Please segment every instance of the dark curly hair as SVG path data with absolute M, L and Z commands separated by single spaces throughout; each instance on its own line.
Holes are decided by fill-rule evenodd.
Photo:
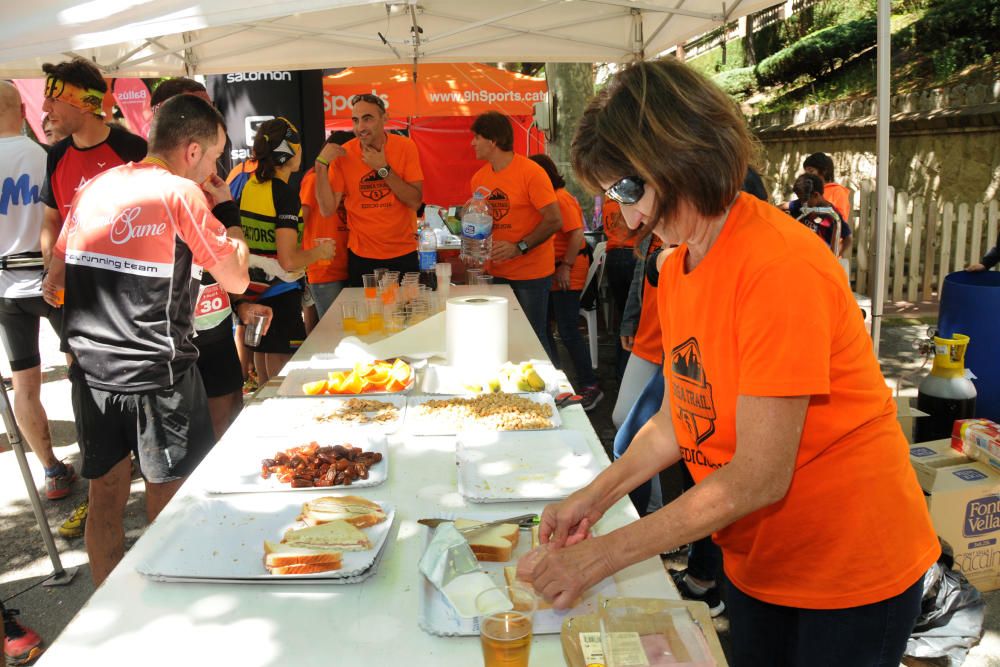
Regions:
M 76 57 L 71 60 L 56 64 L 46 63 L 42 65 L 43 73 L 84 89 L 93 89 L 105 93 L 109 89 L 99 69 L 91 62 L 81 57 Z

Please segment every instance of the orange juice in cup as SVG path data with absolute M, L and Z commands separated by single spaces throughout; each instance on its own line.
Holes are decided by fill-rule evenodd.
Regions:
M 315 248 L 316 247 L 325 243 L 333 243 L 333 239 L 325 237 L 319 237 L 314 239 L 313 243 Z M 332 260 L 328 259 L 321 259 L 314 262 L 318 266 L 327 266 L 332 264 Z
M 374 274 L 363 274 L 363 282 L 364 294 L 366 299 L 376 299 L 378 294 L 378 288 L 376 279 Z
M 65 289 L 59 289 L 55 291 L 55 300 L 58 305 L 64 305 L 65 301 Z

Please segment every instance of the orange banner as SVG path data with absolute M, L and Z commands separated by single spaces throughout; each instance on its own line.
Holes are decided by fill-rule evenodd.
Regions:
M 525 76 L 474 63 L 439 64 L 418 64 L 415 82 L 413 65 L 401 65 L 351 68 L 324 78 L 324 106 L 326 119 L 349 120 L 351 115 L 349 100 L 354 94 L 369 93 L 377 95 L 385 101 L 388 115 L 395 118 L 426 116 L 474 116 L 490 110 L 496 110 L 510 116 L 532 116 L 535 103 L 546 99 L 547 85 L 544 79 Z

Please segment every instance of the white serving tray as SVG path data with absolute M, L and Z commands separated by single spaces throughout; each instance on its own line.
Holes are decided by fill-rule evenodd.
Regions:
M 306 394 L 303 390 L 303 384 L 320 380 L 326 380 L 330 371 L 349 371 L 353 369 L 353 365 L 327 368 L 292 368 L 284 378 L 277 391 L 277 396 L 288 397 L 307 397 L 315 399 L 334 397 L 374 397 L 403 395 L 409 392 L 415 384 L 415 378 L 416 370 L 411 369 L 410 381 L 403 390 L 394 392 L 382 391 L 371 391 L 358 394 L 326 394 L 316 395 Z
M 215 448 L 224 450 L 205 459 L 202 465 L 206 477 L 205 488 L 208 493 L 219 494 L 264 492 L 341 491 L 349 492 L 353 489 L 373 487 L 383 483 L 388 478 L 389 454 L 385 435 L 360 429 L 341 430 L 334 437 L 306 439 L 292 435 L 281 438 L 267 438 L 245 439 L 237 437 L 227 438 Z M 312 487 L 292 488 L 289 484 L 279 482 L 276 476 L 265 479 L 261 477 L 262 459 L 273 458 L 277 452 L 308 444 L 314 440 L 322 446 L 350 444 L 366 451 L 382 453 L 382 460 L 369 468 L 369 477 L 365 480 L 354 480 L 350 486 Z
M 307 580 L 322 583 L 328 580 L 356 577 L 371 567 L 388 536 L 395 516 L 394 505 L 377 500 L 388 516 L 385 521 L 365 529 L 373 545 L 369 551 L 344 551 L 341 570 L 301 575 L 270 575 L 264 566 L 264 540 L 280 542 L 286 530 L 306 526 L 296 519 L 308 497 L 297 494 L 292 496 L 229 495 L 204 498 L 185 508 L 180 515 L 172 515 L 173 533 L 160 551 L 150 556 L 136 567 L 139 573 L 157 580 L 244 580 L 250 583 L 280 583 L 297 580 Z M 345 495 L 334 493 L 315 493 L 314 497 L 325 495 Z
M 383 395 L 362 399 L 390 403 L 398 409 L 398 419 L 383 423 L 360 424 L 336 420 L 318 421 L 319 417 L 335 412 L 350 398 L 336 397 L 270 398 L 247 406 L 231 430 L 243 438 L 270 438 L 292 436 L 310 441 L 315 440 L 338 439 L 345 430 L 364 429 L 370 432 L 391 433 L 398 429 L 405 416 L 406 398 L 398 395 Z
M 436 636 L 479 636 L 479 624 L 476 618 L 468 619 L 460 617 L 452 605 L 434 586 L 426 577 L 418 573 L 421 580 L 419 592 L 419 614 L 418 623 L 422 630 Z M 580 604 L 569 610 L 539 609 L 534 615 L 533 634 L 559 634 L 566 617 L 597 612 L 598 596 L 615 597 L 619 595 L 617 584 L 610 576 L 586 592 Z M 516 564 L 517 560 L 531 550 L 531 530 L 522 528 L 518 545 L 514 550 L 511 561 L 498 563 L 492 562 L 480 562 L 480 566 L 500 588 L 505 585 L 504 566 Z M 463 513 L 461 517 L 485 521 L 503 518 L 503 514 L 490 516 Z M 424 529 L 424 549 L 430 544 L 433 530 Z M 458 515 L 442 515 L 442 518 L 454 518 Z
M 458 487 L 461 494 L 470 501 L 480 503 L 562 499 L 591 482 L 602 469 L 583 434 L 576 431 L 561 429 L 553 431 L 539 431 L 459 434 L 457 442 Z
M 429 396 L 422 395 L 407 397 L 407 411 L 405 423 L 405 429 L 410 433 L 416 435 L 456 435 L 460 430 L 448 420 L 440 417 L 426 417 L 418 415 L 417 406 L 432 400 L 446 400 L 452 398 L 470 398 L 466 396 L 433 395 Z M 549 429 L 530 429 L 547 431 L 560 428 L 562 423 L 560 414 L 551 395 L 547 393 L 515 394 L 537 403 L 549 405 L 553 411 L 549 419 L 552 425 Z M 488 426 L 471 423 L 466 425 L 461 431 L 494 432 Z
M 467 380 L 462 370 L 449 365 L 431 363 L 424 369 L 420 383 L 420 390 L 426 394 L 463 395 L 474 395 L 481 392 L 476 392 L 466 389 L 465 384 Z M 533 366 L 546 385 L 544 391 L 554 396 L 563 392 L 571 392 L 572 388 L 561 373 L 554 366 L 551 362 L 532 360 Z

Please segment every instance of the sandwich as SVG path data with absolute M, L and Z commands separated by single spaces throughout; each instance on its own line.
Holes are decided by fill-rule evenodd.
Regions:
M 372 549 L 372 544 L 367 535 L 350 523 L 340 519 L 321 524 L 299 529 L 291 529 L 286 532 L 281 542 L 286 546 L 319 551 L 360 551 Z
M 270 574 L 275 575 L 302 574 L 309 574 L 340 569 L 342 565 L 342 552 L 335 550 L 318 550 L 295 547 L 284 544 L 264 541 L 264 564 Z
M 517 584 L 531 590 L 535 595 L 539 610 L 548 609 L 552 609 L 552 603 L 545 599 L 541 594 L 536 591 L 531 583 L 516 578 L 518 565 L 509 565 L 504 568 L 504 576 L 507 584 L 512 585 Z M 536 549 L 540 544 L 539 535 L 539 525 L 534 525 L 531 530 L 532 538 L 532 550 Z M 580 605 L 581 599 L 579 598 L 572 603 L 571 608 Z M 536 558 L 533 562 L 537 562 Z M 529 560 L 532 557 L 528 556 Z
M 338 520 L 345 521 L 358 528 L 366 528 L 386 520 L 386 514 L 377 503 L 358 496 L 349 495 L 347 496 L 330 496 L 318 498 L 305 503 L 298 519 L 311 526 L 316 526 Z
M 515 524 L 502 524 L 464 535 L 478 560 L 488 562 L 504 562 L 511 560 L 513 549 L 517 546 L 519 539 L 519 526 Z M 455 519 L 454 524 L 456 529 L 460 530 L 474 526 L 484 522 L 465 519 Z

